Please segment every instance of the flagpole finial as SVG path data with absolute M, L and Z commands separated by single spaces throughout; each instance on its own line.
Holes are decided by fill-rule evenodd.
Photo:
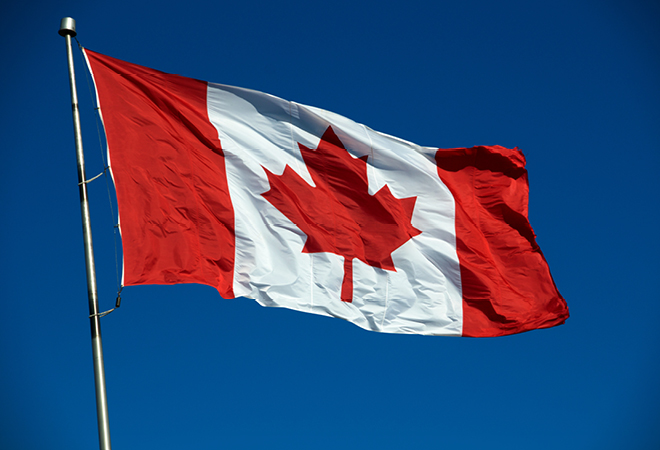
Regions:
M 76 24 L 74 19 L 70 17 L 66 17 L 61 20 L 60 27 L 58 33 L 62 36 L 69 35 L 73 37 L 77 35 L 76 28 Z

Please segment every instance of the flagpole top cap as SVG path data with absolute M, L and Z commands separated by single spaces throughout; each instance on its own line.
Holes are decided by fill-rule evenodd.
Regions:
M 66 17 L 61 20 L 60 27 L 58 33 L 62 36 L 70 35 L 70 36 L 74 37 L 77 35 L 76 28 L 76 24 L 74 19 L 70 17 Z

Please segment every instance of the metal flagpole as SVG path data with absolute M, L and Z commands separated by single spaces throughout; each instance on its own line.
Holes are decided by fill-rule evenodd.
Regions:
M 84 162 L 83 150 L 78 103 L 74 67 L 71 38 L 76 36 L 75 20 L 69 17 L 61 19 L 59 32 L 66 40 L 73 120 L 77 158 L 79 189 L 83 228 L 90 319 L 95 382 L 98 426 L 100 450 L 111 450 L 103 357 L 95 268 L 92 240 L 91 227 Z

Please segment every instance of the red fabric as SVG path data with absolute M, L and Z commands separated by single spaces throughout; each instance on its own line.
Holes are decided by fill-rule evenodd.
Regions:
M 209 122 L 206 105 L 207 83 L 149 69 L 86 50 L 96 85 L 112 160 L 111 167 L 115 178 L 122 233 L 125 285 L 154 284 L 199 283 L 215 286 L 224 298 L 233 298 L 233 280 L 235 247 L 234 228 L 234 215 L 227 184 L 224 157 L 216 130 Z
M 544 257 L 535 240 L 535 235 L 528 221 L 528 184 L 524 155 L 518 150 L 498 146 L 488 147 L 483 146 L 466 149 L 440 149 L 436 154 L 439 175 L 455 197 L 457 249 L 460 263 L 463 298 L 463 335 L 476 337 L 504 335 L 563 324 L 568 315 L 568 309 L 565 301 L 557 290 Z

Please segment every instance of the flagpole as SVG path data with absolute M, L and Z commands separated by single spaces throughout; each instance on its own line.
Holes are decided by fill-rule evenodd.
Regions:
M 90 217 L 87 191 L 81 130 L 73 59 L 71 38 L 76 36 L 75 20 L 69 17 L 65 17 L 61 21 L 59 32 L 66 40 L 69 76 L 78 171 L 79 191 L 80 197 L 82 218 L 88 293 L 93 356 L 99 440 L 101 450 L 111 450 L 105 379 L 97 290 Z

